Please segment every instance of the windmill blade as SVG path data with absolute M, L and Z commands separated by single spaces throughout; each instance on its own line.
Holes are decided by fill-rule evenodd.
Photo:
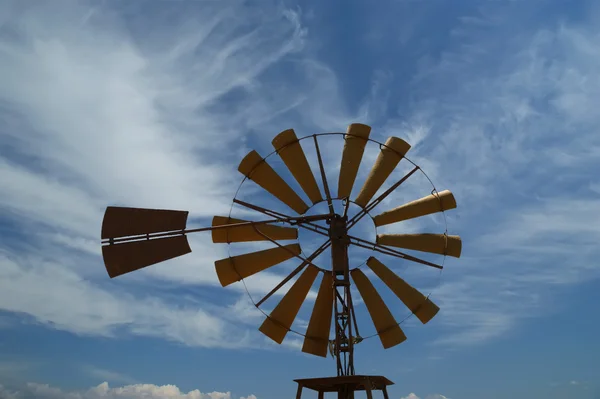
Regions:
M 290 245 L 280 246 L 273 248 L 227 258 L 215 261 L 216 272 L 221 285 L 224 287 L 260 272 L 300 254 L 301 250 L 299 244 L 288 244 Z
M 319 271 L 315 266 L 309 265 L 306 269 L 289 290 L 271 313 L 269 317 L 263 322 L 259 329 L 264 334 L 279 344 L 281 344 L 298 313 Z
M 338 198 L 349 197 L 351 193 L 363 155 L 365 147 L 371 131 L 371 127 L 363 124 L 355 123 L 348 127 L 343 150 L 338 186 Z
M 461 254 L 462 243 L 459 236 L 439 234 L 378 234 L 376 242 L 378 244 L 419 251 L 451 256 L 459 258 Z
M 355 269 L 351 271 L 351 275 L 359 292 L 362 297 L 376 329 L 382 344 L 385 349 L 395 346 L 406 340 L 406 336 L 400 327 L 383 300 L 365 274 L 359 269 Z
M 228 227 L 221 229 L 212 230 L 212 237 L 213 243 L 251 242 L 256 241 L 285 240 L 298 239 L 298 230 L 295 228 L 264 224 L 258 224 L 256 225 L 251 225 Z M 214 216 L 212 222 L 212 227 L 227 225 L 237 223 L 249 222 L 244 220 L 221 216 Z
M 102 246 L 102 253 L 106 269 L 110 277 L 113 278 L 158 263 L 186 254 L 191 252 L 186 235 L 179 235 L 166 238 L 147 240 L 132 241 L 125 243 Z
M 303 352 L 323 357 L 327 357 L 328 343 L 332 320 L 333 305 L 334 301 L 333 290 L 333 278 L 331 273 L 325 272 L 323 276 L 314 306 L 307 329 L 302 349 Z
M 313 204 L 323 200 L 321 193 L 303 150 L 293 129 L 289 129 L 280 133 L 273 139 L 272 144 L 278 154 L 301 187 L 313 203 Z
M 110 277 L 113 278 L 170 259 L 187 254 L 191 251 L 186 236 L 182 233 L 185 229 L 188 215 L 188 211 L 182 211 L 108 206 L 105 212 L 101 230 L 101 238 L 104 240 L 108 239 L 110 244 L 102 246 L 102 253 L 106 269 Z M 135 236 L 144 236 L 137 240 L 115 244 L 112 240 L 129 236 L 133 240 Z M 151 239 L 149 234 L 173 232 L 173 235 Z
M 372 169 L 355 201 L 356 204 L 365 207 L 408 151 L 412 147 L 402 139 L 395 137 L 389 137 L 381 149 L 377 159 Z
M 183 211 L 141 208 L 119 207 L 108 206 L 105 212 L 102 224 L 101 233 L 101 238 L 106 239 L 165 232 L 184 230 L 187 222 L 188 211 Z
M 436 194 L 432 194 L 417 200 L 408 203 L 388 211 L 382 213 L 374 217 L 374 222 L 377 227 L 397 222 L 415 218 L 434 213 L 456 208 L 457 206 L 454 196 L 449 190 L 445 190 Z
M 270 193 L 299 214 L 304 214 L 309 207 L 304 202 L 296 193 L 271 167 L 257 152 L 253 150 L 246 155 L 239 165 L 238 170 L 240 172 Z
M 377 259 L 371 256 L 367 261 L 366 264 L 394 293 L 419 320 L 424 324 L 431 320 L 439 311 L 439 307 L 416 289 L 410 285 Z

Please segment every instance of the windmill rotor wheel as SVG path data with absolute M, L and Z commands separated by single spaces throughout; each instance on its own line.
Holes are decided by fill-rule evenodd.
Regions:
M 241 201 L 238 197 L 245 184 L 251 182 L 261 187 L 300 217 L 316 206 L 336 201 L 346 208 L 353 203 L 373 221 L 376 238 L 374 244 L 387 251 L 392 247 L 434 253 L 442 256 L 441 264 L 433 264 L 403 253 L 402 258 L 438 268 L 441 272 L 446 256 L 460 257 L 461 243 L 459 236 L 449 236 L 444 215 L 444 232 L 440 234 L 377 234 L 378 227 L 456 208 L 456 203 L 450 190 L 438 192 L 430 179 L 420 167 L 405 156 L 411 146 L 402 139 L 391 137 L 384 143 L 369 138 L 370 128 L 366 125 L 352 124 L 346 133 L 320 133 L 297 138 L 292 129 L 281 132 L 273 141 L 274 150 L 263 158 L 255 151 L 251 151 L 242 161 L 238 169 L 244 176 L 236 192 L 227 217 L 219 217 L 217 224 L 245 222 L 231 216 L 236 205 L 273 217 L 289 217 L 291 212 L 283 213 Z M 270 241 L 277 247 L 216 261 L 217 275 L 224 275 L 223 286 L 236 282 L 242 282 L 251 302 L 266 318 L 259 330 L 280 345 L 288 332 L 304 337 L 303 352 L 321 356 L 336 355 L 335 339 L 329 339 L 331 323 L 324 329 L 325 319 L 332 319 L 329 303 L 334 301 L 326 292 L 331 285 L 326 276 L 333 268 L 320 267 L 312 262 L 304 262 L 276 288 L 259 301 L 255 301 L 243 280 L 291 258 L 311 259 L 298 244 L 285 245 L 276 242 L 300 238 L 285 227 L 271 230 L 271 235 L 264 231 L 267 226 L 255 226 L 247 230 L 248 237 L 233 236 L 233 229 L 221 230 L 215 243 L 224 242 L 231 246 L 237 242 L 256 241 Z M 440 310 L 431 300 L 404 281 L 373 255 L 360 265 L 348 269 L 365 303 L 377 330 L 374 334 L 363 337 L 358 335 L 350 337 L 354 344 L 378 335 L 386 349 L 407 339 L 399 325 L 415 314 L 424 325 Z M 414 168 L 390 189 L 389 195 L 414 173 L 419 172 L 431 183 L 431 194 L 377 215 L 372 215 L 372 200 L 402 159 L 409 162 Z M 322 162 L 318 139 L 325 136 L 342 136 L 345 140 L 337 196 L 331 196 Z M 412 312 L 400 322 L 396 321 L 366 275 L 360 269 L 365 264 Z M 324 274 L 306 334 L 292 329 L 292 325 L 318 274 Z M 350 196 L 367 143 L 379 145 L 380 153 L 358 196 L 353 201 Z M 277 155 L 313 204 L 306 204 L 267 161 Z M 261 305 L 286 283 L 298 274 L 304 271 L 293 286 L 269 315 Z M 278 258 L 264 263 L 265 268 L 250 274 L 239 271 L 255 260 L 245 256 L 258 256 Z M 316 176 L 309 164 L 304 150 L 311 145 L 319 161 Z M 358 244 L 365 248 L 365 242 L 350 239 L 350 246 Z M 398 251 L 392 250 L 386 254 L 400 257 Z M 295 220 L 290 226 L 299 225 Z M 319 222 L 310 222 L 312 227 Z
M 383 143 L 370 139 L 371 127 L 356 123 L 350 125 L 345 133 L 324 133 L 298 138 L 292 128 L 281 132 L 271 141 L 275 150 L 264 159 L 257 151 L 250 151 L 237 167 L 244 177 L 234 197 L 228 216 L 214 216 L 210 227 L 187 229 L 188 211 L 108 206 L 101 225 L 102 253 L 106 269 L 111 279 L 191 252 L 187 236 L 192 233 L 211 231 L 213 242 L 231 245 L 260 242 L 271 243 L 270 248 L 228 257 L 214 262 L 219 283 L 224 287 L 245 279 L 292 259 L 298 260 L 298 266 L 260 300 L 253 304 L 267 316 L 258 330 L 280 345 L 290 331 L 303 336 L 302 352 L 326 358 L 330 345 L 338 362 L 338 375 L 354 375 L 352 347 L 363 339 L 378 336 L 384 348 L 390 348 L 406 340 L 406 336 L 373 283 L 380 282 L 424 325 L 440 311 L 436 304 L 389 268 L 385 263 L 390 256 L 408 263 L 442 270 L 443 265 L 406 252 L 413 251 L 419 254 L 460 257 L 462 246 L 461 237 L 444 233 L 378 233 L 377 228 L 444 212 L 456 208 L 456 202 L 450 190 L 437 191 L 428 176 L 405 156 L 412 146 L 400 138 L 390 137 Z M 431 192 L 417 195 L 408 202 L 374 215 L 372 211 L 417 172 L 422 173 L 431 185 Z M 319 139 L 328 136 L 344 137 L 335 196 L 327 178 Z M 241 200 L 237 197 L 243 185 L 249 181 L 271 195 L 264 200 L 272 200 L 287 207 L 284 213 Z M 361 337 L 349 286 L 354 286 L 362 299 L 376 331 L 372 336 Z M 318 276 L 320 282 L 305 334 L 290 329 Z M 351 196 L 367 143 L 379 145 L 379 153 L 357 195 Z M 324 244 L 310 254 L 304 253 L 298 241 L 300 229 L 324 236 Z M 376 230 L 374 241 L 354 236 L 351 230 L 365 216 L 371 217 Z M 350 267 L 348 251 L 352 247 L 370 249 L 374 253 L 365 261 L 365 266 Z M 276 155 L 300 189 L 296 191 L 268 163 Z M 270 219 L 257 221 L 234 218 L 232 214 L 234 204 Z M 292 280 L 291 286 L 268 315 L 259 307 Z M 328 268 L 314 263 L 325 250 L 330 252 L 332 265 Z M 399 177 L 393 173 L 401 162 L 412 169 Z M 303 147 L 312 142 L 314 152 L 311 166 Z M 309 208 L 327 205 L 326 210 L 314 215 L 307 214 Z M 359 209 L 353 216 L 348 213 L 350 204 L 358 205 Z M 383 187 L 388 179 L 393 182 L 385 191 Z M 334 321 L 334 338 L 330 336 Z

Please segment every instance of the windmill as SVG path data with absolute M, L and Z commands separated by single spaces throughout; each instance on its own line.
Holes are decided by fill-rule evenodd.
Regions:
M 354 398 L 354 391 L 365 390 L 368 399 L 372 399 L 372 390 L 382 390 L 384 399 L 388 399 L 386 386 L 394 384 L 383 376 L 355 375 L 354 346 L 361 342 L 351 289 L 352 282 L 363 301 L 383 347 L 390 348 L 407 340 L 404 332 L 373 284 L 372 279 L 379 279 L 424 325 L 439 312 L 438 306 L 389 268 L 381 257 L 392 257 L 438 269 L 444 266 L 410 254 L 406 250 L 445 256 L 461 257 L 461 238 L 445 233 L 395 234 L 377 234 L 373 242 L 351 234 L 351 230 L 364 216 L 370 216 L 377 228 L 456 208 L 456 202 L 451 192 L 432 190 L 430 194 L 376 215 L 369 214 L 421 168 L 405 157 L 411 146 L 400 138 L 390 136 L 384 144 L 370 138 L 371 127 L 361 124 L 351 124 L 345 133 L 324 133 L 298 138 L 292 129 L 281 132 L 272 141 L 274 151 L 264 159 L 255 151 L 248 152 L 237 168 L 244 176 L 243 181 L 252 181 L 297 215 L 293 216 L 233 197 L 233 203 L 246 209 L 265 215 L 267 219 L 252 221 L 225 216 L 215 216 L 210 227 L 188 229 L 187 225 L 188 211 L 116 207 L 109 206 L 104 216 L 101 235 L 103 257 L 108 274 L 112 278 L 189 253 L 188 234 L 210 230 L 214 243 L 228 244 L 262 242 L 271 243 L 270 248 L 216 260 L 215 267 L 219 282 L 225 287 L 292 259 L 300 261 L 299 265 L 268 293 L 254 304 L 259 309 L 268 299 L 298 276 L 258 329 L 279 345 L 283 342 L 316 280 L 320 277 L 316 298 L 303 340 L 302 352 L 326 358 L 328 352 L 336 359 L 337 377 L 298 379 L 297 399 L 305 388 L 317 391 L 322 399 L 325 392 L 336 392 L 339 399 Z M 332 197 L 318 141 L 326 136 L 343 137 L 344 141 L 336 196 Z M 357 196 L 351 200 L 351 195 L 367 143 L 379 144 L 380 152 Z M 310 254 L 304 254 L 299 243 L 284 244 L 279 241 L 297 240 L 299 228 L 323 236 L 324 243 Z M 370 249 L 377 253 L 366 261 L 367 270 L 375 276 L 371 279 L 358 267 L 350 268 L 348 249 L 352 246 Z M 266 160 L 276 153 L 312 205 L 308 204 L 275 170 Z M 402 159 L 411 164 L 411 170 L 375 197 Z M 302 145 L 313 146 L 323 191 L 319 186 Z M 326 268 L 318 266 L 315 259 L 329 249 L 331 266 Z M 312 215 L 307 214 L 310 208 L 318 204 L 327 204 L 327 212 Z M 351 218 L 348 211 L 351 202 L 360 208 Z

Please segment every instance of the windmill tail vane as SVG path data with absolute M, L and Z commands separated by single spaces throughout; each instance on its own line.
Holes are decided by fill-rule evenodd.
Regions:
M 371 127 L 356 123 L 350 125 L 345 133 L 324 133 L 298 138 L 292 129 L 284 130 L 272 140 L 274 152 L 265 158 L 255 151 L 248 152 L 237 168 L 246 181 L 253 182 L 289 209 L 287 214 L 236 198 L 232 203 L 263 216 L 263 220 L 248 220 L 216 215 L 209 227 L 187 228 L 188 211 L 108 206 L 104 216 L 101 233 L 103 258 L 109 277 L 114 278 L 191 252 L 188 234 L 211 231 L 213 243 L 231 245 L 254 242 L 272 243 L 270 248 L 216 260 L 215 269 L 220 284 L 225 287 L 274 267 L 286 261 L 296 259 L 299 265 L 260 300 L 254 303 L 257 309 L 295 277 L 294 282 L 267 316 L 258 330 L 280 345 L 291 330 L 303 336 L 302 352 L 323 357 L 329 352 L 336 360 L 337 377 L 296 380 L 299 384 L 298 399 L 303 387 L 318 391 L 321 399 L 323 392 L 337 392 L 340 399 L 353 398 L 355 390 L 365 390 L 370 399 L 372 390 L 380 389 L 387 399 L 386 386 L 393 383 L 382 376 L 356 376 L 354 365 L 354 346 L 362 341 L 353 302 L 351 287 L 355 287 L 365 306 L 381 343 L 385 350 L 406 341 L 406 335 L 373 283 L 383 283 L 423 325 L 428 322 L 439 312 L 439 307 L 385 264 L 385 258 L 397 258 L 426 267 L 442 270 L 442 264 L 423 259 L 407 251 L 460 258 L 462 246 L 460 237 L 444 233 L 378 234 L 371 241 L 351 234 L 351 230 L 364 216 L 370 216 L 376 228 L 407 221 L 456 208 L 456 202 L 452 192 L 432 190 L 429 194 L 375 215 L 370 213 L 421 168 L 405 157 L 411 146 L 400 138 L 390 137 L 383 144 L 370 138 Z M 344 138 L 336 197 L 332 196 L 319 145 L 323 136 L 336 136 Z M 365 148 L 370 142 L 379 145 L 379 154 L 357 195 L 351 199 Z M 291 329 L 292 325 L 318 276 L 320 281 L 310 318 L 304 334 Z M 366 267 L 374 277 L 370 278 L 358 267 L 350 267 L 349 248 L 353 246 L 372 250 L 375 255 L 366 259 Z M 298 241 L 300 228 L 322 237 L 323 243 L 310 254 L 304 254 Z M 272 154 L 278 156 L 302 191 L 301 196 L 276 171 L 267 160 Z M 376 195 L 404 158 L 413 168 L 380 194 Z M 304 149 L 312 147 L 316 158 L 317 178 L 310 165 Z M 316 259 L 326 251 L 330 252 L 331 264 L 324 268 L 316 263 Z M 306 214 L 314 205 L 327 204 L 327 212 L 311 215 Z M 348 211 L 350 204 L 358 205 L 359 211 L 350 218 Z

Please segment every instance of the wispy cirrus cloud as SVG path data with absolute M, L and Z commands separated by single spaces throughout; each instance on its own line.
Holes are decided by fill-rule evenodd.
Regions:
M 166 6 L 159 15 L 130 4 L 118 9 L 81 3 L 77 6 L 4 3 L 2 15 L 12 15 L 2 21 L 0 41 L 0 149 L 0 185 L 4 188 L 0 204 L 2 223 L 12 232 L 3 236 L 0 308 L 27 315 L 46 325 L 80 334 L 111 336 L 116 329 L 126 328 L 130 333 L 161 337 L 197 346 L 227 346 L 233 341 L 223 335 L 236 334 L 239 346 L 248 340 L 245 330 L 218 316 L 227 305 L 217 304 L 205 311 L 197 302 L 167 298 L 157 286 L 153 294 L 145 292 L 138 277 L 109 283 L 103 271 L 97 242 L 104 206 L 111 204 L 190 210 L 193 217 L 204 222 L 209 215 L 226 214 L 240 178 L 234 168 L 246 151 L 248 133 L 302 102 L 300 97 L 275 98 L 267 88 L 281 84 L 283 78 L 265 72 L 302 50 L 306 36 L 298 13 L 278 7 L 266 9 L 234 3 L 224 9 L 203 6 L 191 15 Z M 211 262 L 228 254 L 224 248 L 209 245 L 210 236 L 191 239 L 195 254 L 139 273 L 142 278 L 190 284 L 218 285 Z M 302 80 L 295 87 L 313 88 L 312 96 L 331 78 L 326 69 L 312 68 L 310 58 L 299 63 Z M 248 287 L 262 293 L 281 281 L 279 275 L 258 275 Z M 165 26 L 161 21 L 166 14 L 180 22 Z M 149 34 L 138 31 L 144 26 L 154 26 Z
M 458 262 L 452 261 L 444 283 L 432 296 L 441 303 L 440 322 L 448 331 L 437 342 L 454 345 L 480 342 L 504 335 L 522 319 L 547 312 L 545 304 L 552 299 L 551 287 L 556 284 L 572 284 L 600 275 L 597 265 L 599 231 L 597 194 L 592 190 L 598 179 L 592 171 L 600 166 L 600 138 L 597 133 L 600 119 L 589 107 L 600 100 L 600 83 L 595 72 L 600 66 L 600 50 L 595 39 L 598 35 L 593 12 L 586 24 L 574 26 L 565 23 L 514 32 L 501 43 L 497 41 L 508 26 L 488 17 L 487 9 L 506 5 L 493 5 L 484 8 L 476 24 L 469 18 L 456 32 L 462 44 L 458 49 L 445 53 L 438 64 L 422 72 L 414 84 L 434 97 L 413 105 L 415 115 L 426 115 L 426 138 L 413 154 L 413 160 L 428 159 L 426 170 L 435 182 L 442 182 L 455 193 L 460 208 L 447 214 L 452 232 L 459 232 L 464 238 L 463 258 Z

